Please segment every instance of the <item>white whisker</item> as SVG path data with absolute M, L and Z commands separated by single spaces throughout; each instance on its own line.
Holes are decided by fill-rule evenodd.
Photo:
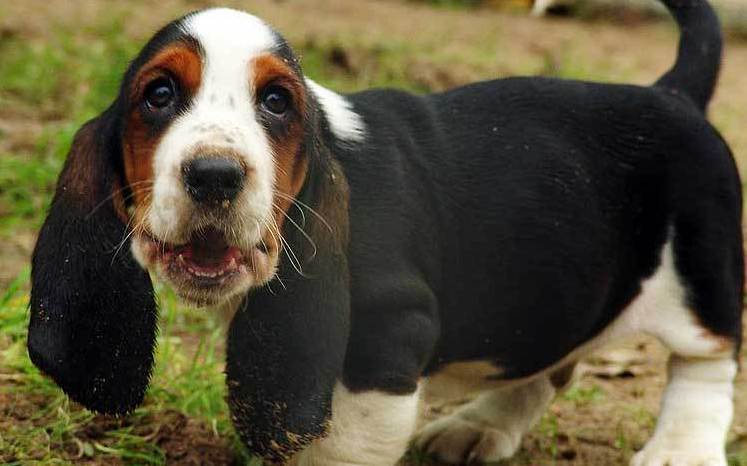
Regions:
M 273 203 L 273 207 L 279 210 L 283 214 L 285 218 L 291 222 L 306 239 L 309 242 L 313 249 L 312 255 L 308 258 L 309 261 L 316 257 L 318 250 L 317 246 L 315 242 L 310 235 L 305 232 L 303 228 L 296 223 L 290 216 L 279 207 Z
M 301 201 L 300 201 L 295 198 L 284 193 L 282 193 L 276 190 L 275 194 L 282 198 L 307 209 L 320 220 L 331 233 L 335 232 L 331 226 L 323 216 L 314 209 Z
M 145 180 L 133 183 L 129 185 L 116 190 L 106 197 L 95 206 L 91 210 L 86 216 L 86 220 L 90 219 L 90 217 L 94 214 L 110 200 L 118 194 L 127 189 L 131 189 L 133 186 L 141 184 L 149 183 L 152 185 L 138 190 L 133 189 L 128 196 L 123 197 L 123 200 L 127 200 L 136 195 L 134 194 L 141 192 L 151 190 L 153 189 L 151 180 Z

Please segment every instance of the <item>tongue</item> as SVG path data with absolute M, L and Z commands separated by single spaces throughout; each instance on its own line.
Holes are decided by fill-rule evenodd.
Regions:
M 222 233 L 212 228 L 194 235 L 191 240 L 184 254 L 185 259 L 201 267 L 208 268 L 217 268 L 223 266 L 229 262 L 234 249 L 228 245 Z

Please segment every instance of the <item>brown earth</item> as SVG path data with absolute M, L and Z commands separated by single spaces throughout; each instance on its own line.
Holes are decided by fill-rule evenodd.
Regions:
M 86 456 L 86 448 L 93 448 L 92 445 L 111 447 L 116 440 L 107 433 L 114 429 L 130 427 L 130 433 L 144 438 L 153 445 L 159 447 L 163 453 L 166 464 L 193 466 L 207 465 L 212 466 L 229 465 L 233 463 L 234 453 L 226 440 L 218 437 L 208 425 L 172 410 L 166 410 L 140 418 L 117 418 L 100 415 L 95 416 L 88 422 L 71 431 L 59 444 L 53 446 L 59 459 L 82 465 L 118 465 L 128 463 L 114 456 L 97 457 L 93 459 Z M 19 392 L 15 393 L 7 392 L 0 392 L 0 433 L 24 429 L 44 435 L 43 431 L 33 430 L 30 427 L 45 427 L 48 421 L 47 417 L 39 417 L 38 413 L 43 411 L 48 400 L 44 395 L 31 395 Z M 0 452 L 0 464 L 12 463 L 21 459 Z M 25 459 L 44 456 L 44 451 L 26 451 Z M 40 437 L 39 447 L 44 448 L 49 442 Z

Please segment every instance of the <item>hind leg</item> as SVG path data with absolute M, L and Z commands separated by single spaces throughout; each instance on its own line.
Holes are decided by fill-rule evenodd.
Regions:
M 560 387 L 567 385 L 571 377 L 573 365 L 552 374 L 543 374 L 529 381 L 506 387 L 493 389 L 480 394 L 477 398 L 462 407 L 452 414 L 432 422 L 424 427 L 416 436 L 415 445 L 419 449 L 435 456 L 440 460 L 451 464 L 476 463 L 490 463 L 513 456 L 519 447 L 523 436 L 540 418 Z
M 653 436 L 643 450 L 636 454 L 631 461 L 631 466 L 727 466 L 724 447 L 733 412 L 732 397 L 733 388 L 732 384 L 736 371 L 736 362 L 730 357 L 711 359 L 700 359 L 684 358 L 674 355 L 669 362 L 669 381 L 663 397 L 660 416 Z
M 664 249 L 661 267 L 654 280 L 647 284 L 649 296 L 657 296 L 656 309 L 651 309 L 645 329 L 659 338 L 672 352 L 668 368 L 669 380 L 663 396 L 660 414 L 654 434 L 643 450 L 636 454 L 631 461 L 631 466 L 726 466 L 725 443 L 733 412 L 733 382 L 738 368 L 734 356 L 738 348 L 741 325 L 741 272 L 732 271 L 733 277 L 726 266 L 720 268 L 717 273 L 709 268 L 718 257 L 718 251 L 678 250 L 675 239 L 675 250 L 678 258 L 676 270 L 672 248 L 668 245 Z M 707 261 L 695 277 L 689 276 L 688 263 L 698 260 Z M 680 254 L 702 254 L 699 258 L 682 258 Z

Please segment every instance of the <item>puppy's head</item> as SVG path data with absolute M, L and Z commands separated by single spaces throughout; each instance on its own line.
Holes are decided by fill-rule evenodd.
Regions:
M 249 14 L 227 9 L 211 9 L 185 17 L 158 33 L 128 71 L 122 90 L 125 101 L 122 150 L 124 174 L 132 196 L 126 204 L 134 227 L 132 253 L 141 265 L 157 271 L 186 301 L 197 304 L 216 304 L 273 278 L 281 247 L 280 230 L 290 203 L 303 184 L 308 163 L 305 156 L 304 142 L 309 94 L 296 59 L 283 39 L 265 24 Z
M 230 9 L 210 9 L 186 16 L 166 26 L 151 39 L 126 72 L 118 98 L 105 112 L 85 125 L 77 135 L 60 178 L 50 212 L 41 231 L 33 256 L 29 352 L 33 362 L 57 381 L 74 398 L 95 409 L 108 412 L 127 412 L 142 400 L 152 367 L 156 328 L 156 309 L 148 269 L 156 272 L 188 302 L 199 305 L 218 304 L 273 279 L 282 245 L 280 232 L 289 208 L 303 186 L 321 130 L 341 139 L 355 140 L 361 136 L 359 121 L 344 99 L 304 79 L 291 49 L 279 35 L 254 16 Z

